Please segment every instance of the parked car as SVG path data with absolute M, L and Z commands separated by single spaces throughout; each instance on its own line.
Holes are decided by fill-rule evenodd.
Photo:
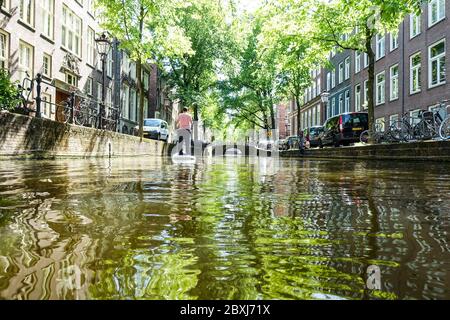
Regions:
M 275 146 L 275 142 L 271 140 L 260 140 L 257 145 L 257 149 L 260 149 L 266 151 L 271 151 Z
M 287 140 L 286 144 L 287 144 L 286 150 L 294 149 L 299 148 L 299 140 L 298 136 L 290 136 L 285 140 Z
M 169 127 L 167 122 L 163 120 L 151 118 L 152 119 L 144 119 L 144 125 L 143 129 L 144 133 L 144 137 L 146 137 L 152 139 L 162 140 L 167 142 L 169 138 Z M 138 133 L 139 127 L 140 126 L 136 126 L 135 129 Z
M 287 150 L 287 140 L 285 139 L 281 139 L 276 141 L 276 145 L 278 149 L 278 150 L 283 151 L 283 150 Z
M 328 119 L 323 126 L 323 131 L 318 138 L 319 147 L 322 148 L 327 145 L 331 145 L 338 147 L 342 145 L 346 146 L 360 141 L 360 136 L 363 131 L 368 130 L 368 113 L 362 112 L 355 112 L 351 113 L 348 113 L 337 115 Z
M 309 146 L 310 148 L 319 147 L 319 137 L 320 135 L 324 130 L 322 126 L 314 126 L 312 127 L 306 128 L 304 131 L 304 135 L 305 139 L 309 144 Z

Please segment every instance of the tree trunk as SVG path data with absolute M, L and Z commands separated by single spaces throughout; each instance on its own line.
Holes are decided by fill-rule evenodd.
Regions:
M 137 83 L 139 95 L 139 112 L 138 116 L 139 128 L 139 133 L 140 141 L 142 142 L 143 138 L 143 134 L 144 112 L 144 88 L 142 78 L 142 64 L 141 59 L 138 59 L 137 64 L 136 62 L 137 79 Z
M 366 49 L 368 56 L 369 61 L 368 78 L 368 100 L 367 100 L 369 132 L 369 143 L 372 144 L 373 142 L 373 137 L 372 133 L 374 132 L 375 116 L 375 58 L 375 54 L 372 48 L 372 42 L 373 38 L 372 31 L 366 26 Z
M 295 95 L 295 101 L 297 109 L 297 136 L 300 136 L 301 128 L 301 122 L 300 101 L 300 97 L 299 95 Z

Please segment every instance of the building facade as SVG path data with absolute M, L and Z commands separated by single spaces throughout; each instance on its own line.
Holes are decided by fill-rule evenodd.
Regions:
M 72 92 L 76 92 L 77 96 L 84 97 L 95 103 L 98 112 L 99 105 L 102 100 L 103 80 L 103 71 L 95 40 L 104 31 L 100 28 L 94 9 L 94 0 L 3 0 L 0 12 L 0 68 L 8 70 L 12 80 L 29 87 L 29 79 L 35 78 L 38 73 L 43 76 L 42 96 L 43 102 L 41 106 L 42 116 L 57 121 L 64 121 L 63 103 L 67 100 Z M 127 53 L 119 49 L 119 43 L 113 40 L 107 59 L 106 76 L 106 109 L 113 107 L 120 108 L 120 121 L 117 130 L 122 133 L 135 134 L 135 128 L 138 124 L 139 97 L 137 87 L 136 65 L 129 57 Z M 159 95 L 162 90 L 158 89 L 159 74 L 155 65 L 145 64 L 143 68 L 143 80 L 145 93 L 144 104 L 144 117 L 158 117 L 158 112 L 163 106 L 169 109 L 173 105 L 170 100 L 158 105 L 161 99 Z M 30 101 L 30 109 L 34 108 L 33 101 Z M 170 113 L 170 109 L 164 112 Z
M 423 6 L 421 15 L 408 15 L 400 25 L 398 31 L 376 36 L 373 46 L 376 55 L 375 72 L 375 114 L 376 122 L 385 127 L 396 121 L 405 113 L 413 117 L 417 116 L 420 110 L 428 110 L 434 108 L 440 101 L 450 99 L 450 85 L 445 71 L 449 69 L 448 48 L 450 41 L 450 2 L 442 0 L 431 0 Z M 367 107 L 367 98 L 368 60 L 366 54 L 348 50 L 340 52 L 331 52 L 329 61 L 333 67 L 331 70 L 322 69 L 322 80 L 324 85 L 319 95 L 325 92 L 329 94 L 328 103 L 317 111 L 315 118 L 320 118 L 322 123 L 330 117 L 344 112 L 365 111 Z M 317 85 L 317 81 L 313 76 L 313 83 L 305 94 L 305 103 L 301 106 L 302 117 L 308 119 L 308 113 L 311 106 L 318 102 L 309 92 L 316 92 L 313 88 Z M 311 125 L 311 120 L 301 120 L 303 128 Z M 290 116 L 295 117 L 295 105 Z M 290 132 L 295 135 L 295 130 Z

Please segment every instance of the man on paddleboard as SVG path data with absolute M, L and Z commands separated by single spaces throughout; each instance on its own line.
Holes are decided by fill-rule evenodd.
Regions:
M 184 147 L 181 147 L 181 149 L 179 155 L 190 155 L 191 145 L 190 146 L 191 138 L 191 133 L 193 122 L 192 117 L 188 114 L 188 110 L 186 107 L 182 109 L 184 110 L 179 115 L 177 121 L 177 127 L 178 141 L 180 145 L 184 140 Z

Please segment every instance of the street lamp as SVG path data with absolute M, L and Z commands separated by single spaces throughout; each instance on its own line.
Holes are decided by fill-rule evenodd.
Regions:
M 323 102 L 324 106 L 324 111 L 325 111 L 324 113 L 326 114 L 326 118 L 329 118 L 330 115 L 327 114 L 327 106 L 329 99 L 329 94 L 330 96 L 329 92 L 325 92 L 321 93 L 321 101 Z
M 103 130 L 103 119 L 105 112 L 106 88 L 106 73 L 107 73 L 106 69 L 107 57 L 111 48 L 111 42 L 107 37 L 106 33 L 102 33 L 99 38 L 95 39 L 96 45 L 97 47 L 97 51 L 100 56 L 102 64 L 102 100 L 100 104 L 100 114 L 98 128 Z

